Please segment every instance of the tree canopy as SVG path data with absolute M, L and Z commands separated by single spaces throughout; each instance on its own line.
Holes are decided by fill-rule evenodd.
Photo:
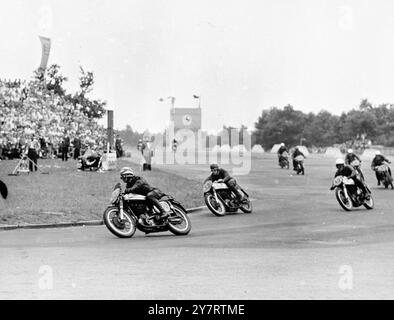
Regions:
M 385 103 L 375 107 L 366 99 L 363 99 L 357 109 L 353 109 L 346 113 L 342 113 L 340 116 L 334 115 L 327 111 L 323 110 L 316 114 L 312 113 L 306 114 L 301 111 L 295 110 L 293 106 L 287 105 L 282 109 L 275 107 L 267 110 L 263 110 L 261 115 L 255 124 L 254 141 L 260 144 L 265 148 L 270 148 L 277 143 L 284 142 L 288 145 L 293 145 L 302 144 L 309 146 L 325 147 L 338 143 L 343 143 L 350 140 L 366 138 L 377 144 L 382 144 L 388 146 L 394 146 L 394 104 Z

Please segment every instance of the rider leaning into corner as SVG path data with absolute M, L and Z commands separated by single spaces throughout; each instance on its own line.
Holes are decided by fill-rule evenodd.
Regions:
M 139 176 L 134 175 L 134 173 L 132 169 L 128 167 L 123 167 L 120 172 L 120 177 L 122 181 L 126 183 L 126 188 L 124 192 L 125 194 L 132 193 L 141 195 L 146 196 L 147 204 L 150 208 L 153 214 L 153 206 L 155 206 L 159 211 L 157 218 L 162 219 L 168 217 L 168 213 L 165 212 L 158 200 L 164 196 L 163 192 L 157 188 L 150 186 L 148 182 L 143 178 Z
M 371 169 L 376 172 L 375 173 L 377 181 L 377 184 L 379 187 L 380 183 L 380 182 L 377 170 L 376 170 L 378 166 L 380 166 L 385 162 L 387 162 L 389 164 L 391 163 L 386 157 L 382 155 L 380 151 L 376 151 L 375 153 L 375 157 L 373 159 L 371 165 Z M 391 171 L 390 167 L 388 167 L 388 171 L 391 177 Z
M 241 191 L 239 186 L 234 178 L 230 176 L 230 175 L 227 171 L 222 168 L 221 168 L 216 164 L 212 164 L 210 165 L 211 175 L 206 178 L 204 182 L 204 185 L 207 181 L 211 181 L 213 182 L 218 180 L 222 180 L 226 184 L 228 188 L 236 194 L 237 198 L 238 201 L 241 202 L 245 199 Z
M 351 178 L 355 183 L 355 185 L 361 189 L 365 196 L 365 199 L 368 200 L 370 199 L 370 194 L 363 181 L 359 178 L 357 173 L 353 167 L 347 164 L 344 163 L 346 162 L 342 159 L 337 159 L 336 162 L 336 166 L 337 170 L 335 174 L 335 177 L 340 176 L 344 176 L 348 178 Z

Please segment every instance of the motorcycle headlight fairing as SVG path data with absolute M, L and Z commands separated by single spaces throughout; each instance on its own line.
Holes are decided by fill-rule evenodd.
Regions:
M 113 204 L 116 203 L 117 200 L 120 193 L 120 189 L 119 188 L 115 189 L 112 193 L 112 194 L 110 202 L 111 203 Z
M 212 186 L 212 181 L 207 181 L 203 186 L 203 192 L 205 193 L 209 191 L 210 191 L 210 190 Z

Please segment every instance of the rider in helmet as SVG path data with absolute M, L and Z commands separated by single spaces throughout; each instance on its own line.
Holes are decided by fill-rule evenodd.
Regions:
M 300 151 L 298 147 L 296 147 L 292 155 L 293 163 L 293 170 L 295 170 L 296 172 L 297 163 L 295 159 L 296 157 L 300 155 L 304 157 L 305 158 L 306 158 L 304 154 Z
M 345 157 L 345 164 L 350 165 L 352 161 L 357 160 L 361 163 L 361 159 L 354 153 L 353 149 L 349 149 L 348 148 L 347 153 Z
M 359 179 L 357 173 L 353 167 L 347 164 L 344 163 L 346 162 L 342 159 L 337 159 L 336 162 L 336 166 L 337 170 L 334 177 L 341 176 L 339 175 L 344 176 L 348 178 L 350 178 L 354 180 L 356 186 L 360 188 L 363 192 L 365 196 L 365 197 L 368 201 L 370 199 L 370 195 L 368 190 L 362 180 Z
M 204 184 L 209 180 L 213 182 L 218 180 L 221 179 L 227 185 L 229 189 L 235 193 L 239 202 L 241 202 L 245 199 L 235 179 L 232 177 L 230 175 L 227 171 L 221 168 L 216 164 L 212 164 L 210 165 L 211 175 L 209 176 L 205 179 Z
M 164 194 L 157 188 L 150 186 L 147 181 L 143 178 L 139 176 L 135 175 L 132 169 L 128 167 L 123 167 L 120 172 L 120 177 L 122 181 L 126 183 L 125 193 L 132 193 L 146 196 L 147 203 L 152 211 L 154 205 L 160 212 L 157 218 L 164 218 L 168 217 L 168 213 L 166 213 L 160 204 L 159 200 Z
M 279 164 L 282 159 L 283 155 L 283 153 L 287 152 L 288 153 L 289 153 L 288 148 L 284 145 L 286 144 L 282 142 L 280 145 L 280 146 L 277 152 Z
M 361 159 L 354 153 L 353 149 L 348 149 L 345 158 L 345 164 L 350 165 L 354 160 L 358 160 L 361 165 Z M 362 172 L 360 167 L 358 167 L 358 170 L 360 174 L 362 179 L 364 179 L 364 176 Z
M 380 184 L 379 175 L 378 177 L 378 173 L 375 168 L 381 165 L 385 162 L 386 162 L 389 164 L 391 163 L 387 158 L 382 155 L 380 151 L 376 151 L 375 154 L 375 156 L 372 161 L 371 165 L 371 169 L 375 171 L 377 182 L 378 187 Z M 391 177 L 391 171 L 390 167 L 388 167 L 388 171 Z

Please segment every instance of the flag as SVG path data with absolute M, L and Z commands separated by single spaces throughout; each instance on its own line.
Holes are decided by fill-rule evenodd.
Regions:
M 193 95 L 193 98 L 197 99 L 201 98 L 199 96 L 195 95 Z
M 39 37 L 41 42 L 42 48 L 41 64 L 40 65 L 39 70 L 43 71 L 46 69 L 48 61 L 51 45 L 51 40 L 52 39 L 40 36 Z

